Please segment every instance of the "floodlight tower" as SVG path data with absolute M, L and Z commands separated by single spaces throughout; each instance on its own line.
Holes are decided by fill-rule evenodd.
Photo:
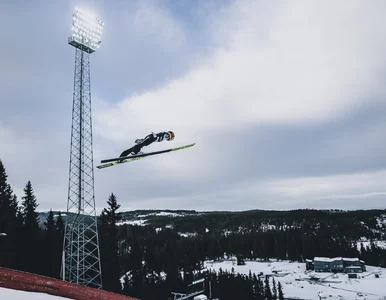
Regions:
M 61 275 L 63 280 L 83 285 L 102 288 L 102 283 L 98 232 L 97 227 L 97 219 L 95 207 L 93 159 L 92 128 L 89 54 L 93 53 L 99 46 L 101 42 L 103 23 L 86 11 L 76 8 L 73 15 L 72 28 L 72 33 L 67 42 L 76 48 L 73 101 L 70 157 L 67 213 L 65 228 Z

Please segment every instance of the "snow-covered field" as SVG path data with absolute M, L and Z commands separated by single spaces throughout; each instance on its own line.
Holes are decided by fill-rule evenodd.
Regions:
M 4 288 L 0 287 L 0 299 L 9 300 L 18 300 L 22 299 L 35 300 L 60 300 L 71 299 L 57 296 L 55 296 L 43 293 L 29 292 L 23 291 Z
M 280 281 L 283 287 L 284 297 L 294 299 L 311 299 L 320 300 L 318 293 L 327 299 L 332 299 L 349 300 L 354 299 L 373 300 L 386 299 L 386 268 L 382 268 L 366 266 L 366 272 L 358 274 L 359 279 L 349 279 L 347 274 L 322 273 L 311 271 L 306 271 L 305 263 L 300 263 L 284 261 L 258 262 L 260 261 L 246 261 L 246 265 L 238 266 L 235 260 L 225 260 L 221 262 L 214 262 L 208 261 L 203 264 L 205 268 L 219 271 L 219 269 L 230 271 L 233 267 L 235 272 L 248 275 L 250 270 L 257 275 L 262 271 L 264 275 L 270 275 L 274 276 L 276 282 Z M 310 279 L 314 276 L 321 279 L 327 277 L 324 282 L 317 283 L 311 280 Z M 375 278 L 375 273 L 379 274 L 379 278 Z M 273 277 L 270 277 L 271 283 Z
M 129 220 L 121 221 L 115 224 L 119 226 L 125 224 L 129 225 L 138 226 L 144 226 L 148 225 L 148 219 L 146 218 L 153 217 L 183 217 L 191 214 L 181 213 L 168 212 L 160 211 L 162 212 L 157 212 L 139 215 L 136 215 L 133 219 Z

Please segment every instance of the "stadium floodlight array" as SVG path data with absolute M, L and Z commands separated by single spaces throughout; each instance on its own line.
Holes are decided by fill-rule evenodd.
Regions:
M 75 59 L 74 82 L 71 136 L 67 209 L 67 216 L 65 220 L 65 228 L 62 257 L 61 276 L 63 280 L 83 285 L 102 288 L 102 279 L 99 242 L 94 190 L 92 121 L 91 100 L 90 69 L 90 55 L 100 46 L 102 35 L 103 23 L 87 11 L 76 8 L 72 20 L 72 33 L 68 40 L 69 44 L 75 48 Z
M 69 44 L 75 47 L 90 53 L 94 52 L 98 48 L 100 47 L 104 23 L 89 12 L 76 7 L 73 15 L 72 26 L 72 34 L 69 38 Z

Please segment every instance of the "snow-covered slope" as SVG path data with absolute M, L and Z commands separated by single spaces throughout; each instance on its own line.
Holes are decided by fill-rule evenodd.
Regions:
M 148 225 L 149 219 L 160 218 L 164 217 L 169 218 L 175 218 L 195 215 L 199 215 L 200 213 L 193 211 L 188 211 L 180 210 L 182 211 L 160 210 L 152 210 L 144 211 L 134 211 L 126 212 L 122 213 L 122 221 L 116 224 L 118 225 L 122 225 L 126 224 L 130 225 L 143 226 Z
M 23 291 L 4 288 L 0 287 L 0 299 L 9 300 L 18 300 L 22 299 L 35 300 L 60 300 L 71 299 L 57 296 L 55 296 L 43 293 L 29 292 Z
M 365 238 L 360 239 L 362 240 L 357 241 L 357 248 L 359 252 L 361 248 L 361 242 L 365 248 L 371 246 L 371 241 Z M 386 249 L 386 240 L 382 241 L 383 240 L 373 240 L 374 245 L 382 249 Z
M 305 263 L 299 263 L 284 261 L 259 262 L 257 261 L 246 261 L 246 265 L 237 266 L 236 260 L 225 260 L 221 262 L 214 262 L 208 261 L 203 264 L 205 268 L 218 271 L 220 269 L 230 271 L 233 267 L 235 272 L 248 275 L 250 270 L 257 275 L 261 272 L 265 275 L 271 275 L 270 279 L 272 284 L 272 278 L 275 278 L 276 283 L 280 281 L 282 285 L 285 298 L 308 299 L 312 299 L 319 300 L 319 294 L 328 299 L 352 300 L 357 299 L 375 300 L 386 299 L 386 269 L 370 266 L 366 266 L 366 272 L 358 274 L 359 279 L 349 279 L 347 274 L 322 273 L 311 271 L 306 271 Z M 312 280 L 312 277 L 320 278 L 318 283 Z M 322 278 L 326 278 L 324 282 L 320 282 Z M 377 272 L 379 278 L 374 277 Z

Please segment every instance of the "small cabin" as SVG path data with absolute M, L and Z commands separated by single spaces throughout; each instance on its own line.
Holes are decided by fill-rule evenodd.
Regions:
M 306 270 L 313 270 L 314 268 L 313 260 L 309 259 L 304 260 L 306 261 Z

